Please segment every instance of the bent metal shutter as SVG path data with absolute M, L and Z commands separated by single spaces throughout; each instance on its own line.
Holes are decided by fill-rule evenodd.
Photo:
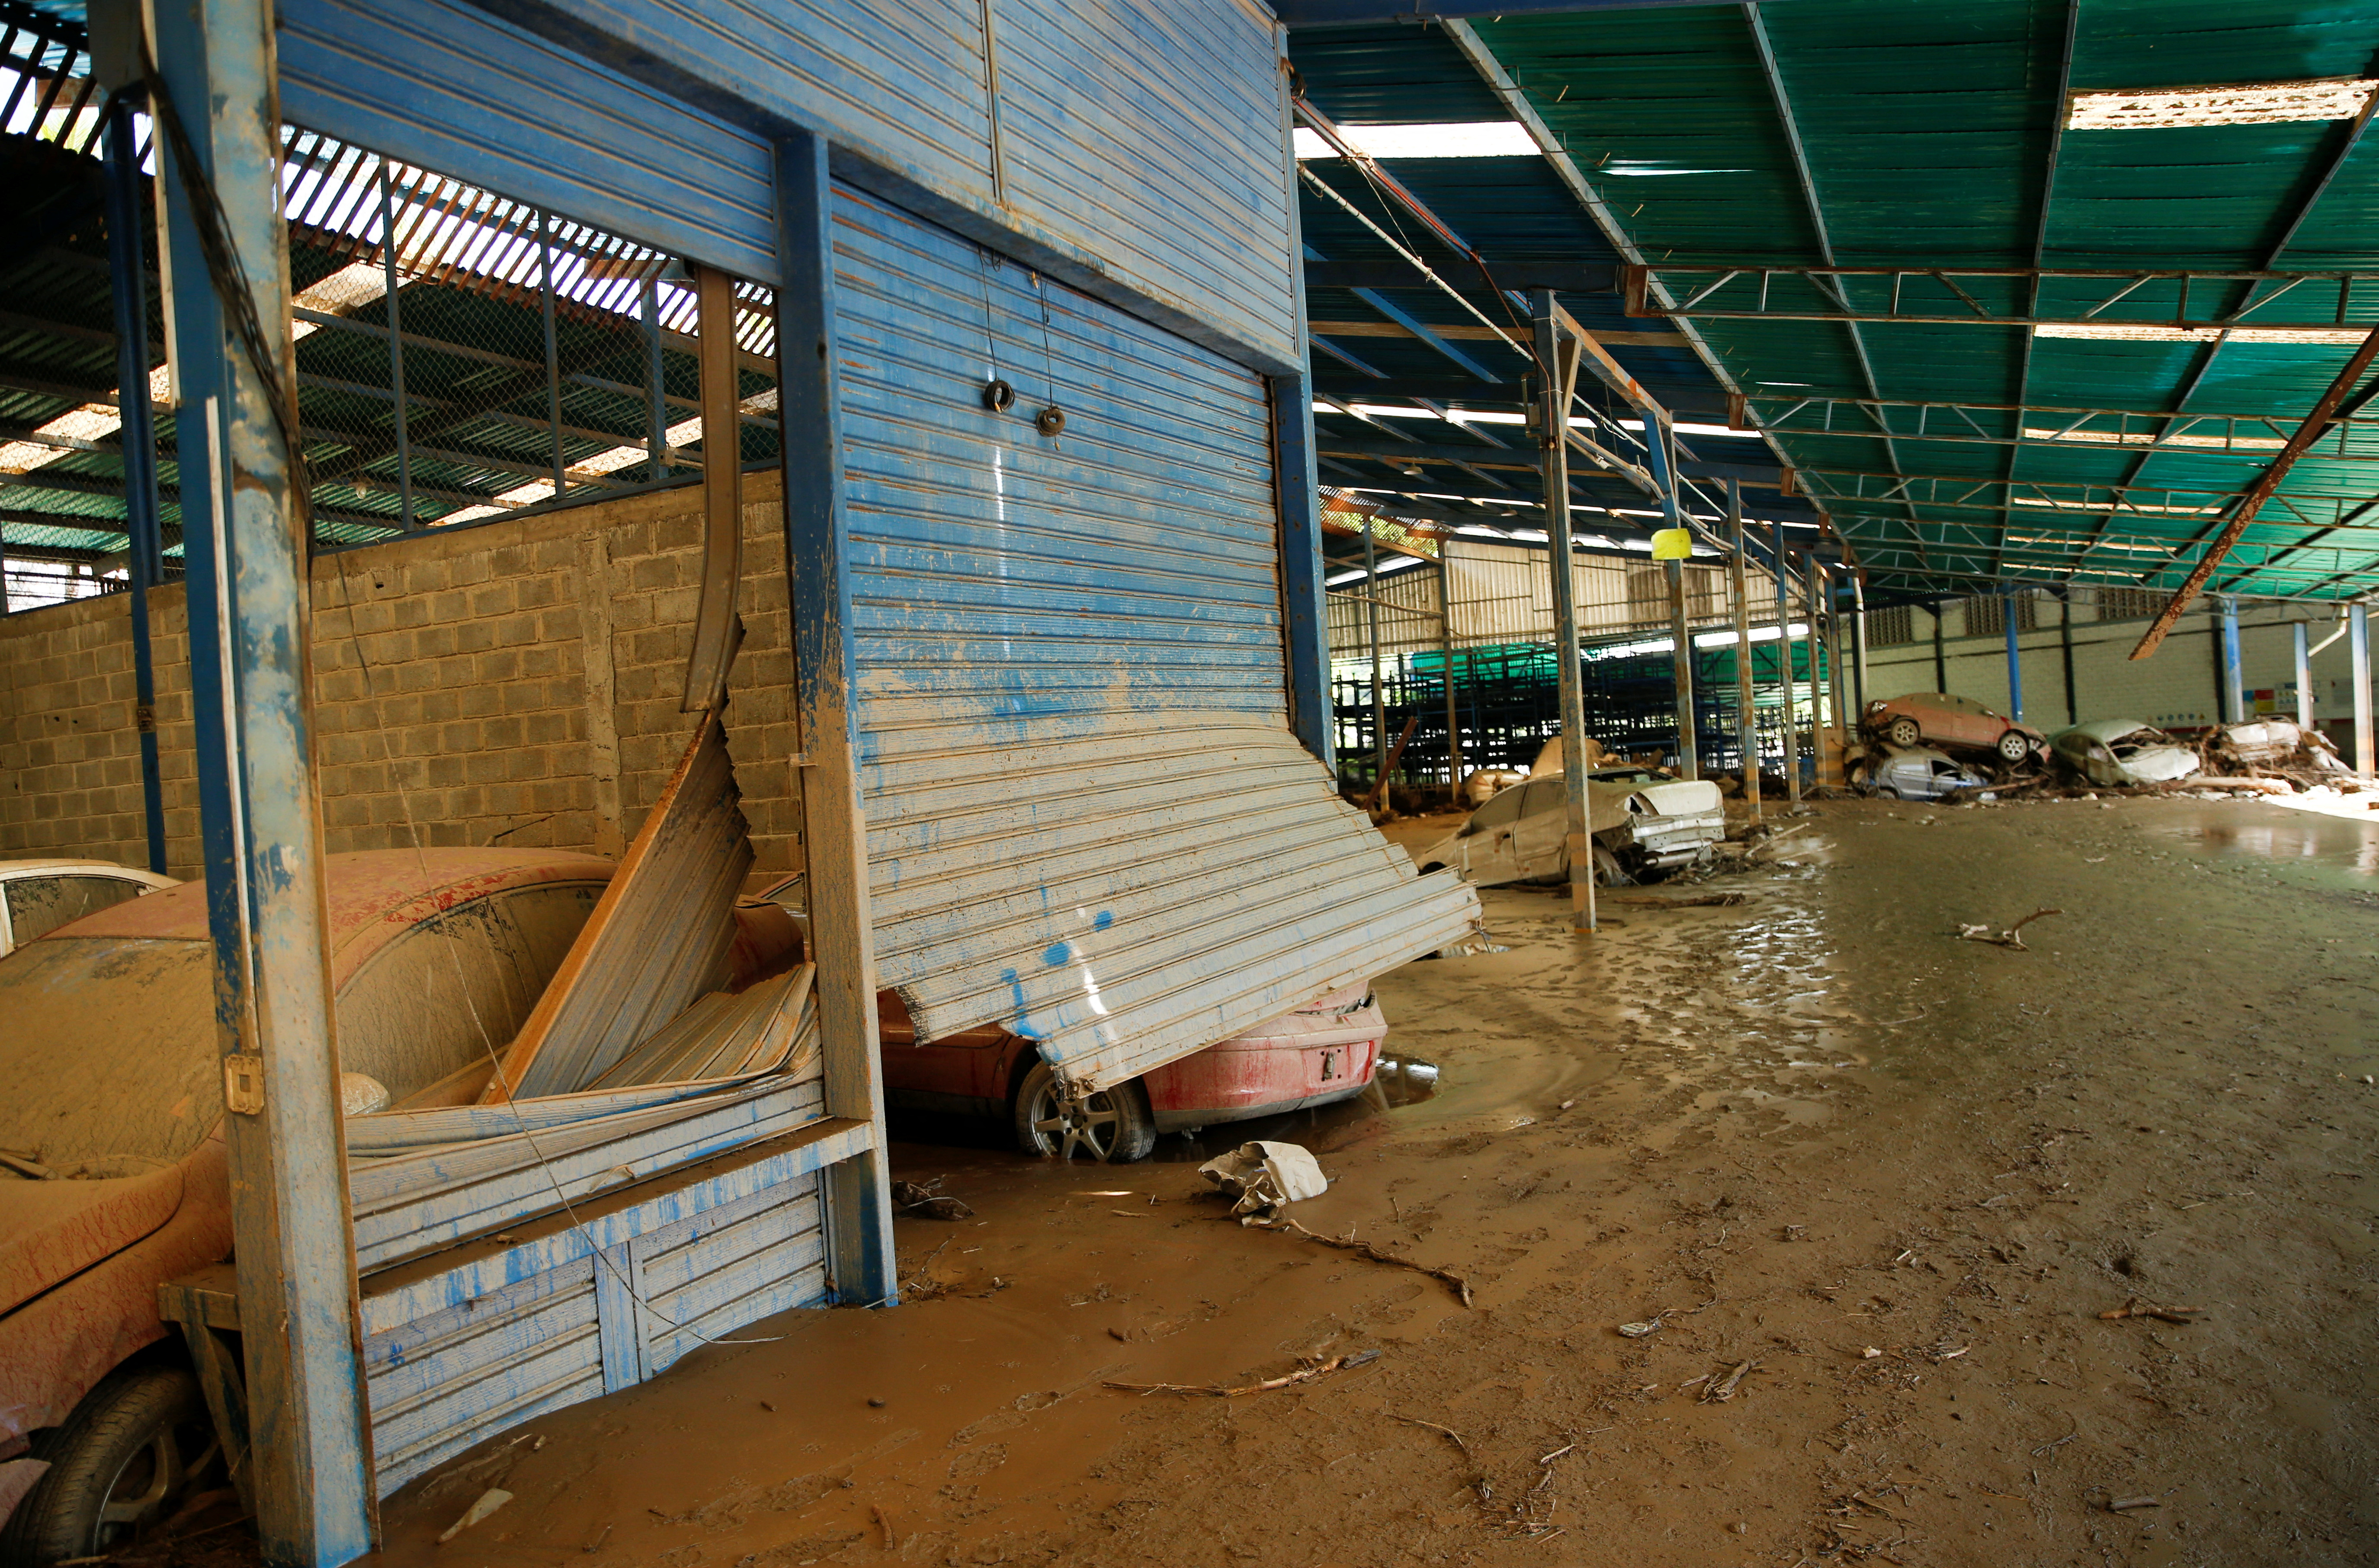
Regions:
M 1194 1051 L 1461 938 L 1478 920 L 1476 895 L 1443 873 L 1425 878 L 1336 794 L 1332 778 L 1287 730 L 1269 411 L 1261 380 L 1213 353 L 1048 280 L 868 195 L 837 187 L 836 279 L 863 770 L 879 981 L 900 991 L 924 1040 L 994 1021 L 1028 1038 L 1076 1084 L 1106 1085 Z M 1013 406 L 995 411 L 984 394 L 995 380 L 1014 389 Z M 1063 429 L 1043 435 L 1034 416 L 1061 410 Z

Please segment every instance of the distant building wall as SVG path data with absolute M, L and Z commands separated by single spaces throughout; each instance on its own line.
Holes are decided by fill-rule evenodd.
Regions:
M 2135 663 L 2128 657 L 2150 621 L 2136 612 L 2105 616 L 2092 591 L 2077 590 L 2070 629 L 2059 628 L 2066 603 L 2046 597 L 2035 600 L 2035 627 L 2018 633 L 2026 720 L 2052 732 L 2074 719 L 2130 718 L 2167 727 L 2211 725 L 2221 718 L 2217 615 L 2207 600 L 2191 606 L 2156 655 Z M 1940 608 L 1942 670 L 1937 686 L 1933 612 L 1920 606 L 1909 611 L 1911 642 L 1868 650 L 1868 696 L 1875 698 L 1940 688 L 2007 711 L 2010 694 L 2003 631 L 1969 635 L 1967 602 L 1949 601 Z M 2260 691 L 2267 706 L 2288 718 L 2295 713 L 2292 622 L 2309 620 L 2315 644 L 2337 626 L 2336 612 L 2321 606 L 2251 605 L 2240 609 L 2242 678 L 2252 710 Z M 2316 722 L 2326 725 L 2351 719 L 2347 648 L 2342 640 L 2314 657 L 2313 668 Z M 2071 701 L 2069 708 L 2064 646 L 2069 629 L 2072 651 Z
M 314 561 L 315 738 L 327 845 L 332 851 L 422 843 L 565 847 L 616 854 L 657 797 L 693 729 L 678 705 L 700 579 L 701 489 L 690 487 L 392 541 Z M 67 856 L 146 863 L 127 597 L 115 593 L 0 619 L 0 857 Z M 745 476 L 744 642 L 733 673 L 726 728 L 762 868 L 799 865 L 798 806 L 789 774 L 794 746 L 782 525 L 776 474 Z M 196 875 L 199 862 L 187 609 L 179 585 L 150 595 L 170 870 Z

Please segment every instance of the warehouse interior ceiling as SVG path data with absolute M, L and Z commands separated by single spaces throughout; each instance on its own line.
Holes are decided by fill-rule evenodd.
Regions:
M 1467 467 L 1438 462 L 1454 442 L 1522 444 L 1514 430 L 1356 412 L 1387 404 L 1516 409 L 1523 360 L 1359 220 L 1365 216 L 1500 321 L 1515 289 L 1545 283 L 1680 420 L 1686 476 L 1741 477 L 1751 513 L 1817 524 L 1865 575 L 1874 602 L 1972 594 L 2007 585 L 2178 587 L 2379 322 L 2379 152 L 2369 147 L 2379 21 L 2367 8 L 2267 7 L 2252 18 L 2218 0 L 2002 0 L 1878 6 L 1862 0 L 1428 6 L 1283 0 L 1294 66 L 1310 103 L 1359 139 L 1372 126 L 1522 124 L 1554 156 L 1384 157 L 1380 163 L 1487 261 L 1494 278 L 1399 211 L 1349 159 L 1307 159 L 1303 202 L 1323 484 L 1426 486 L 1400 505 L 1469 529 L 1534 487 L 1491 454 Z M 2368 369 L 2261 506 L 2205 586 L 2252 598 L 2354 599 L 2379 585 L 2379 416 Z M 1371 456 L 1430 442 L 1429 462 Z M 1584 499 L 1635 507 L 1605 482 Z

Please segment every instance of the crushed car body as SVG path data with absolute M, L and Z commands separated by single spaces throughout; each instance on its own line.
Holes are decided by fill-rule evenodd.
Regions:
M 1588 829 L 1594 841 L 1597 880 L 1607 884 L 1708 860 L 1724 835 L 1723 797 L 1714 782 L 1666 779 L 1640 766 L 1624 766 L 1594 769 L 1588 774 Z M 1523 787 L 1503 791 L 1471 814 L 1459 829 L 1415 856 L 1422 872 L 1449 867 L 1473 885 L 1566 881 L 1568 874 L 1565 837 L 1566 778 L 1556 773 L 1534 777 Z
M 2165 783 L 2194 777 L 2203 768 L 2198 754 L 2163 731 L 2136 719 L 2107 719 L 2071 727 L 2052 736 L 2050 745 L 2055 758 L 2087 783 L 2108 788 Z

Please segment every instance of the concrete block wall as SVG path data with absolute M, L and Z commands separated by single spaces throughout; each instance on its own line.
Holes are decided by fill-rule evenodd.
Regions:
M 2018 636 L 2026 722 L 2051 732 L 2071 722 L 2121 718 L 2168 727 L 2211 726 L 2221 718 L 2217 616 L 2208 601 L 2192 605 L 2156 654 L 2135 663 L 2128 656 L 2149 621 L 2142 618 L 2101 620 L 2095 603 L 2071 604 L 2072 678 L 2070 709 L 2059 600 L 2037 600 L 2035 628 Z M 1962 605 L 1953 601 L 1941 607 L 1943 686 L 1937 688 L 1933 614 L 1921 606 L 1910 610 L 1914 642 L 1868 650 L 1868 694 L 1871 698 L 1940 688 L 2008 712 L 2010 691 L 2003 633 L 1967 636 Z M 2337 625 L 2336 611 L 2321 606 L 2241 605 L 2240 637 L 2243 680 L 2252 711 L 2256 691 L 2268 692 L 2284 718 L 2294 716 L 2293 621 L 2310 621 L 2315 644 Z M 2352 715 L 2347 650 L 2342 639 L 2313 657 L 2315 718 L 2336 740 Z
M 692 732 L 693 718 L 678 710 L 700 578 L 700 490 L 684 488 L 400 540 L 321 558 L 313 564 L 316 750 L 327 845 L 332 851 L 423 843 L 550 846 L 617 854 L 650 808 Z M 0 619 L 0 858 L 67 855 L 146 864 L 127 597 L 113 594 Z M 761 868 L 800 865 L 783 539 L 776 475 L 745 476 L 744 642 L 733 672 L 726 727 Z M 170 871 L 196 875 L 198 826 L 186 604 L 178 585 L 150 596 Z

